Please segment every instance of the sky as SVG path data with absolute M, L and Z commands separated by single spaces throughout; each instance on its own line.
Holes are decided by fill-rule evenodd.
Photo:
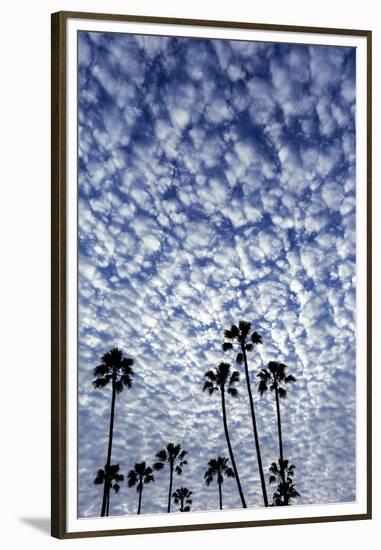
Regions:
M 78 314 L 79 391 L 78 402 L 79 517 L 100 516 L 102 489 L 92 483 L 97 470 L 105 465 L 112 389 L 93 390 L 93 370 L 103 354 L 116 345 L 135 361 L 133 387 L 117 396 L 112 463 L 118 463 L 124 477 L 137 461 L 153 462 L 156 452 L 170 442 L 178 443 L 189 452 L 182 476 L 175 476 L 174 489 L 183 485 L 193 491 L 192 511 L 218 509 L 218 485 L 206 486 L 203 479 L 209 458 L 228 455 L 218 395 L 203 394 L 204 373 L 226 360 L 241 372 L 238 400 L 227 399 L 228 424 L 243 489 L 249 508 L 263 505 L 244 375 L 231 352 L 222 352 L 223 330 L 242 319 L 250 321 L 264 341 L 248 358 L 266 479 L 269 465 L 279 457 L 274 393 L 258 395 L 256 373 L 271 360 L 283 361 L 297 380 L 281 405 L 285 457 L 295 464 L 295 485 L 301 496 L 295 504 L 317 504 L 355 501 L 355 50 L 351 48 L 86 32 L 80 32 L 78 49 L 79 101 L 78 241 L 79 247 Z M 169 472 L 163 469 L 143 491 L 142 513 L 166 512 Z M 110 515 L 136 514 L 139 495 L 124 482 L 118 495 L 111 495 Z M 223 486 L 224 508 L 241 507 L 235 480 L 227 479 Z

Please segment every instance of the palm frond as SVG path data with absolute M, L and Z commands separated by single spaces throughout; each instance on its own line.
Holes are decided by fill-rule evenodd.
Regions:
M 126 375 L 127 374 L 133 375 L 133 369 L 131 368 L 134 363 L 134 359 L 128 357 L 124 357 L 122 358 L 120 367 Z
M 290 374 L 285 377 L 284 382 L 287 383 L 296 382 L 296 378 L 291 374 Z
M 96 477 L 93 482 L 95 485 L 99 485 L 104 483 L 104 478 L 102 478 Z
M 251 323 L 246 321 L 240 320 L 238 326 L 240 332 L 241 338 L 245 341 L 251 329 Z
M 210 471 L 209 470 L 205 472 L 204 477 L 206 485 L 209 486 L 212 482 L 214 477 Z
M 143 481 L 145 485 L 146 484 L 149 484 L 150 482 L 154 482 L 155 480 L 153 473 L 147 473 L 144 477 Z
M 104 376 L 109 373 L 109 367 L 103 363 L 94 368 L 93 372 L 94 376 L 98 377 L 99 376 Z
M 241 352 L 239 352 L 236 357 L 236 361 L 238 364 L 242 364 L 243 360 L 243 353 Z
M 111 380 L 112 376 L 110 375 L 107 376 L 93 380 L 92 384 L 93 384 L 94 389 L 102 389 L 108 385 Z
M 222 348 L 224 352 L 225 352 L 233 348 L 233 344 L 230 342 L 225 342 L 222 344 Z
M 275 361 L 269 361 L 268 363 L 268 367 L 271 373 L 274 374 L 277 372 L 279 366 L 279 362 Z
M 110 351 L 105 353 L 102 357 L 102 362 L 107 365 L 114 367 L 120 363 L 123 357 L 123 352 L 120 348 L 115 347 L 110 350 Z
M 229 381 L 229 385 L 231 385 L 239 382 L 240 377 L 240 373 L 237 371 L 233 371 L 230 377 Z
M 224 337 L 229 340 L 233 340 L 235 337 L 234 333 L 233 333 L 232 329 L 226 329 L 224 332 Z
M 258 385 L 258 391 L 262 397 L 266 391 L 267 393 L 268 388 L 267 384 L 265 380 L 260 380 L 259 384 Z
M 137 474 L 135 470 L 130 470 L 127 477 L 127 484 L 130 488 L 136 485 L 138 478 Z
M 251 336 L 251 342 L 256 345 L 264 343 L 263 342 L 262 337 L 258 332 L 254 331 Z
M 278 389 L 278 393 L 280 398 L 285 399 L 287 395 L 287 390 L 283 389 L 285 388 L 279 387 Z
M 131 388 L 133 383 L 132 378 L 130 374 L 122 374 L 120 380 L 123 385 L 124 386 L 130 388 Z
M 239 393 L 237 389 L 235 388 L 228 388 L 227 392 L 231 397 L 236 398 L 238 397 Z
M 176 458 L 179 455 L 181 447 L 180 444 L 169 443 L 167 446 L 167 449 L 168 455 L 174 457 L 172 458 Z
M 156 453 L 156 458 L 163 462 L 166 462 L 168 458 L 167 455 L 167 451 L 164 449 L 162 449 Z
M 271 376 L 269 372 L 265 369 L 262 368 L 257 374 L 257 377 L 261 379 L 266 381 L 270 380 Z
M 141 475 L 143 475 L 144 474 L 146 469 L 146 465 L 145 461 L 143 461 L 139 463 L 135 463 L 134 468 L 137 473 Z
M 218 389 L 211 383 L 213 382 L 206 381 L 204 384 L 202 391 L 208 391 L 209 395 L 212 395 Z

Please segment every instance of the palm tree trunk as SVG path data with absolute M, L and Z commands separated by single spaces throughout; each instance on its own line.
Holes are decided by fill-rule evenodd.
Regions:
M 110 497 L 110 493 L 109 491 L 107 497 L 106 512 L 106 516 L 109 516 L 109 511 Z
M 168 498 L 168 503 L 167 512 L 170 513 L 171 507 L 171 497 L 172 493 L 173 475 L 173 465 L 171 462 L 170 467 L 170 480 Z
M 140 489 L 139 494 L 138 511 L 137 513 L 140 514 L 141 512 L 142 495 L 143 489 L 143 485 Z
M 107 501 L 109 496 L 110 489 L 108 475 L 108 470 L 111 464 L 112 443 L 113 437 L 114 418 L 115 412 L 116 389 L 115 388 L 115 381 L 113 378 L 112 385 L 112 391 L 111 410 L 110 415 L 109 436 L 107 456 L 105 471 L 105 478 L 103 498 L 102 502 L 101 517 L 104 517 L 106 514 Z
M 224 509 L 223 508 L 222 501 L 222 490 L 221 483 L 222 482 L 218 481 L 219 493 L 219 498 L 220 510 Z
M 183 512 L 184 510 L 184 498 L 181 498 L 180 501 L 180 512 Z
M 252 419 L 254 439 L 256 448 L 258 467 L 260 478 L 263 496 L 264 504 L 266 508 L 268 505 L 268 501 L 265 481 L 260 450 L 258 433 L 257 429 L 255 413 L 254 404 L 251 389 L 246 351 L 244 345 L 241 345 L 241 349 L 243 356 L 245 369 L 246 381 L 249 398 Z
M 279 448 L 280 458 L 283 463 L 284 458 L 283 457 L 283 453 L 282 432 L 281 425 L 280 406 L 279 399 L 278 390 L 276 387 L 275 390 L 276 403 L 277 411 L 277 418 L 278 428 Z
M 283 450 L 282 433 L 281 422 L 280 407 L 278 389 L 276 386 L 275 388 L 276 406 L 277 410 L 277 414 L 278 434 L 279 442 L 280 464 L 280 470 L 282 482 L 285 488 L 285 483 L 284 460 Z M 283 496 L 284 504 L 286 505 L 288 504 L 285 493 Z
M 223 420 L 225 435 L 230 457 L 237 484 L 237 486 L 243 508 L 247 508 L 240 481 L 239 477 L 231 444 L 228 429 L 226 413 L 225 398 L 225 391 L 223 387 L 221 387 L 222 412 L 223 416 Z

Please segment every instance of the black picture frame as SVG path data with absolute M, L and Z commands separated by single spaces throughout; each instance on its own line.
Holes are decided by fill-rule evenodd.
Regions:
M 51 177 L 52 181 L 51 226 L 52 279 L 51 307 L 52 327 L 51 334 L 52 354 L 51 375 L 52 379 L 51 404 L 51 434 L 52 438 L 51 451 L 52 470 L 51 485 L 51 535 L 60 539 L 163 532 L 252 527 L 256 526 L 361 520 L 372 519 L 372 447 L 371 434 L 372 430 L 371 403 L 372 388 L 371 353 L 371 322 L 372 314 L 371 275 L 372 270 L 371 249 L 371 227 L 372 103 L 372 33 L 368 30 L 361 30 L 264 24 L 240 22 L 104 14 L 100 13 L 59 12 L 51 15 L 51 50 L 52 54 L 51 77 L 52 106 Z M 66 196 L 67 174 L 66 164 L 67 158 L 67 111 L 66 92 L 67 80 L 66 35 L 67 21 L 74 18 L 108 21 L 121 21 L 201 27 L 214 27 L 234 29 L 251 29 L 332 35 L 365 37 L 367 46 L 367 235 L 367 279 L 367 431 L 367 513 L 355 515 L 324 516 L 256 521 L 228 522 L 141 528 L 76 532 L 68 532 L 66 517 L 67 493 L 66 480 L 67 449 L 66 445 L 67 425 L 66 421 L 67 401 L 66 389 L 68 364 L 66 351 L 67 337 L 66 321 L 67 297 L 67 244 L 66 227 L 67 205 Z

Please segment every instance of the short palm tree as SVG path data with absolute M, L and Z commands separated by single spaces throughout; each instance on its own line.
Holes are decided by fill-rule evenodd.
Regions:
M 132 367 L 134 362 L 132 358 L 126 357 L 121 349 L 117 348 L 113 348 L 101 357 L 101 362 L 94 370 L 94 376 L 96 377 L 93 381 L 93 385 L 95 389 L 102 389 L 111 384 L 112 393 L 111 394 L 111 405 L 109 429 L 108 445 L 105 469 L 106 477 L 104 487 L 101 512 L 101 516 L 105 516 L 106 512 L 107 502 L 109 498 L 110 484 L 107 478 L 107 473 L 111 465 L 113 434 L 115 410 L 116 395 L 122 392 L 124 388 L 131 388 L 134 374 Z
M 180 444 L 169 443 L 165 448 L 156 453 L 157 461 L 153 465 L 154 470 L 162 470 L 165 466 L 169 466 L 169 486 L 168 499 L 167 512 L 170 513 L 171 507 L 171 499 L 174 473 L 181 476 L 183 466 L 187 464 L 185 457 L 188 452 L 182 449 Z
M 133 469 L 130 470 L 128 474 L 127 483 L 129 488 L 136 486 L 137 491 L 139 495 L 138 505 L 138 509 L 137 514 L 140 514 L 141 512 L 142 495 L 144 486 L 149 483 L 154 482 L 154 478 L 153 471 L 151 467 L 147 466 L 145 461 L 135 464 Z
M 227 363 L 221 362 L 212 372 L 212 370 L 205 373 L 206 380 L 203 387 L 203 391 L 208 391 L 209 395 L 211 395 L 215 392 L 219 391 L 221 396 L 221 401 L 222 413 L 225 436 L 237 486 L 243 508 L 247 508 L 241 485 L 230 439 L 227 420 L 225 397 L 226 390 L 231 397 L 236 398 L 238 397 L 238 391 L 234 386 L 239 380 L 239 371 L 231 371 L 231 365 Z
M 281 362 L 275 361 L 270 361 L 268 364 L 268 368 L 262 368 L 257 376 L 260 380 L 258 387 L 258 390 L 261 396 L 270 389 L 270 391 L 274 391 L 275 395 L 277 416 L 279 447 L 280 465 L 285 463 L 284 459 L 282 433 L 280 406 L 280 399 L 286 399 L 287 395 L 287 391 L 283 386 L 297 381 L 292 374 L 287 375 L 286 372 L 287 366 Z M 283 473 L 281 468 L 281 474 L 283 477 L 283 484 L 286 483 L 285 473 Z
M 300 497 L 300 495 L 296 490 L 293 481 L 295 467 L 292 463 L 290 466 L 288 460 L 283 461 L 279 460 L 277 465 L 274 461 L 270 467 L 270 471 L 269 484 L 278 483 L 277 489 L 273 496 L 274 506 L 280 506 L 289 505 L 291 500 Z
M 241 321 L 237 325 L 233 324 L 229 329 L 224 330 L 224 336 L 227 341 L 223 343 L 222 347 L 224 351 L 230 350 L 235 346 L 239 349 L 236 358 L 236 362 L 244 365 L 247 389 L 250 405 L 254 438 L 256 450 L 258 466 L 264 503 L 267 508 L 268 502 L 265 479 L 263 469 L 256 419 L 255 410 L 251 388 L 250 379 L 247 356 L 247 352 L 251 352 L 256 346 L 262 343 L 262 336 L 257 332 L 251 332 L 251 322 Z
M 219 494 L 219 501 L 220 509 L 223 510 L 222 495 L 222 484 L 224 480 L 224 475 L 230 478 L 234 478 L 235 476 L 233 469 L 228 465 L 228 458 L 217 456 L 219 457 L 209 460 L 208 465 L 209 466 L 205 473 L 204 477 L 206 485 L 209 486 L 212 482 L 215 476 L 218 484 Z
M 172 498 L 173 498 L 175 504 L 179 504 L 180 502 L 180 512 L 189 512 L 191 508 L 192 501 L 191 497 L 192 493 L 192 491 L 191 491 L 185 487 L 180 487 L 172 494 Z
M 124 476 L 119 473 L 119 464 L 111 465 L 106 469 L 108 470 L 99 469 L 96 476 L 94 480 L 94 484 L 98 485 L 106 483 L 106 477 L 108 481 L 109 486 L 109 490 L 107 496 L 105 515 L 108 516 L 109 514 L 110 494 L 110 490 L 112 490 L 117 494 L 120 489 L 120 482 L 124 481 Z M 106 470 L 109 475 L 106 476 Z

